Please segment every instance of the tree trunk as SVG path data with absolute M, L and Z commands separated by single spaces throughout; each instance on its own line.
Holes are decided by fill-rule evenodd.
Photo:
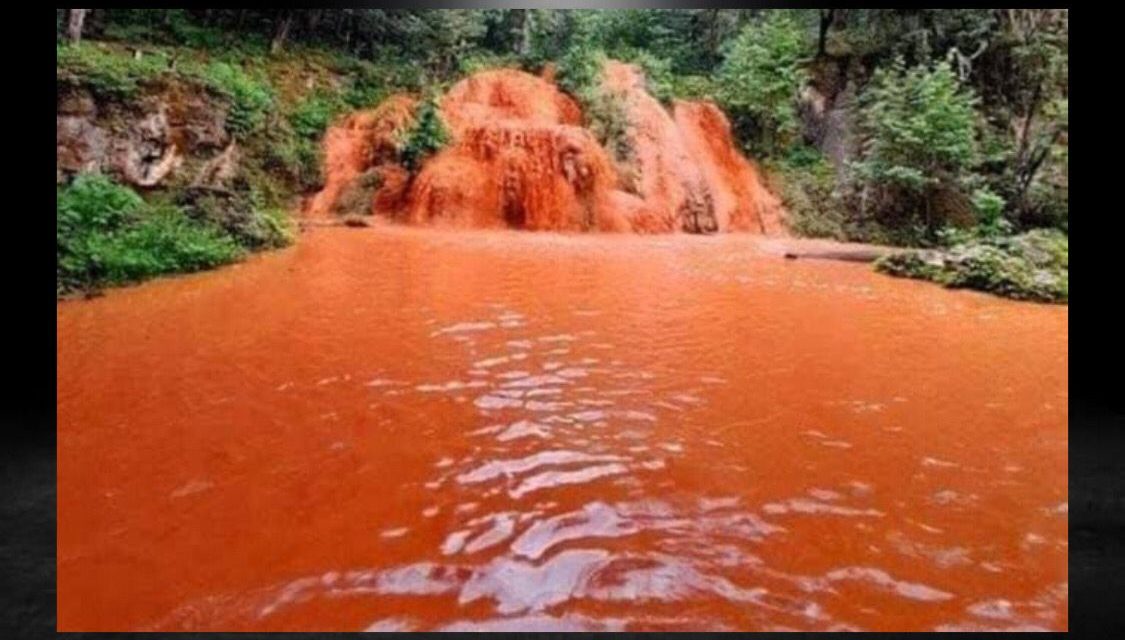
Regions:
M 521 14 L 520 37 L 517 52 L 520 56 L 527 57 L 531 51 L 531 42 L 533 22 L 533 16 L 532 9 L 522 9 Z
M 89 9 L 70 9 L 68 18 L 67 37 L 69 42 L 76 45 L 80 42 L 84 23 Z
M 324 9 L 316 9 L 308 11 L 306 24 L 309 35 L 315 37 L 317 28 L 319 25 L 324 12 Z
M 278 21 L 270 47 L 270 53 L 275 54 L 280 53 L 284 46 L 289 34 L 294 18 L 294 10 L 285 10 Z
M 817 56 L 821 57 L 826 55 L 826 40 L 828 32 L 832 24 L 835 14 L 836 9 L 830 9 L 826 10 L 820 10 L 820 16 L 818 40 Z

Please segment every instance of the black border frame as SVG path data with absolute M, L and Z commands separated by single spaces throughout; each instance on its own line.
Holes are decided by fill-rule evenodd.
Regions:
M 1125 578 L 1120 570 L 1125 549 L 1125 489 L 1120 468 L 1125 465 L 1125 409 L 1120 388 L 1121 341 L 1112 337 L 1121 331 L 1114 313 L 1098 311 L 1089 304 L 1100 278 L 1104 278 L 1103 295 L 1111 298 L 1119 269 L 1115 259 L 1121 250 L 1109 243 L 1121 236 L 1121 217 L 1110 203 L 1095 203 L 1095 192 L 1075 190 L 1085 214 L 1098 216 L 1099 235 L 1107 244 L 1100 252 L 1088 233 L 1078 263 L 1078 331 L 1075 351 L 1080 355 L 1070 409 L 1070 533 L 1071 633 L 1108 635 L 1114 626 L 1113 614 L 1122 611 Z M 29 303 L 9 306 L 9 338 L 19 349 L 2 388 L 10 400 L 0 404 L 0 423 L 8 437 L 0 449 L 0 472 L 4 488 L 0 502 L 0 557 L 5 561 L 0 573 L 0 630 L 18 634 L 55 632 L 56 416 L 48 393 L 58 385 L 46 379 L 56 368 L 43 352 L 55 320 L 48 316 L 49 283 L 20 278 L 23 269 L 13 269 L 10 281 Z M 905 5 L 876 2 L 702 2 L 698 0 L 521 2 L 512 0 L 420 1 L 348 2 L 344 1 L 237 3 L 233 6 L 435 8 L 694 8 L 761 8 L 842 6 L 888 8 Z M 1106 107 L 1114 90 L 1115 33 L 1095 34 L 1091 12 L 1079 12 L 1077 49 L 1109 44 L 1103 58 L 1079 56 L 1073 71 L 1101 75 Z M 1092 143 L 1088 154 L 1078 154 L 1085 169 L 1075 174 L 1088 190 L 1102 181 L 1096 172 Z M 30 242 L 16 265 L 46 260 L 35 247 L 48 230 L 27 229 Z M 216 6 L 205 2 L 122 2 L 104 6 L 160 8 Z M 1094 132 L 1095 122 L 1109 127 L 1116 123 L 1112 114 L 1078 119 L 1078 128 Z M 8 212 L 35 227 L 48 226 L 46 215 L 13 209 Z M 996 7 L 993 3 L 926 3 L 926 8 Z M 1069 3 L 1023 1 L 1016 7 L 1069 7 Z M 214 636 L 257 637 L 275 634 L 182 634 L 186 637 Z M 1081 101 L 1084 111 L 1096 105 L 1093 95 Z M 1106 12 L 1101 25 L 1108 30 L 1115 25 Z M 84 633 L 75 635 L 100 637 L 118 634 Z M 15 91 L 34 84 L 12 83 Z M 317 637 L 328 634 L 285 634 Z M 43 281 L 50 270 L 43 264 Z

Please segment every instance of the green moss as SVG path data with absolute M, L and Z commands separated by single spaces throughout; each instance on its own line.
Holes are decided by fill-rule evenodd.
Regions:
M 899 252 L 879 259 L 875 264 L 876 271 L 895 276 L 930 280 L 951 288 L 966 288 L 989 292 L 1015 299 L 1048 302 L 1068 302 L 1068 236 L 1058 231 L 1038 229 L 1014 237 L 986 238 L 964 242 L 942 251 Z

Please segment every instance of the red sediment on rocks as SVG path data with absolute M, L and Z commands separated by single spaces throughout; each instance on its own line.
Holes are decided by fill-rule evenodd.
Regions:
M 426 161 L 414 177 L 397 164 L 396 136 L 413 120 L 414 100 L 398 95 L 373 110 L 356 113 L 330 130 L 325 140 L 325 188 L 310 202 L 309 214 L 325 215 L 344 189 L 365 171 L 376 166 L 380 185 L 373 197 L 371 212 L 413 223 L 472 228 L 507 228 L 566 231 L 631 231 L 641 233 L 743 231 L 773 235 L 785 233 L 780 203 L 764 186 L 754 165 L 737 151 L 726 117 L 709 102 L 677 102 L 672 113 L 648 93 L 638 67 L 610 60 L 603 70 L 602 87 L 622 108 L 628 122 L 625 138 L 629 156 L 616 162 L 582 123 L 580 106 L 555 86 L 553 66 L 537 76 L 510 68 L 479 72 L 457 83 L 440 99 L 440 113 L 453 139 L 447 147 Z
M 426 163 L 412 184 L 406 218 L 413 223 L 428 223 L 475 228 L 508 227 L 531 230 L 581 231 L 585 230 L 628 231 L 631 227 L 608 196 L 619 184 L 614 164 L 592 134 L 579 126 L 582 114 L 576 103 L 549 81 L 520 71 L 503 69 L 478 73 L 456 84 L 441 101 L 442 115 L 454 138 L 454 143 Z
M 714 214 L 720 229 L 756 232 L 768 235 L 785 235 L 783 207 L 778 197 L 767 189 L 758 170 L 753 163 L 740 153 L 733 138 L 729 121 L 719 108 L 711 102 L 693 101 L 675 101 L 673 111 L 678 131 L 704 179 L 714 208 Z
M 579 231 L 583 230 L 626 231 L 631 227 L 607 197 L 617 187 L 617 176 L 605 151 L 587 130 L 567 125 L 528 125 L 517 121 L 466 129 L 460 141 L 428 162 L 419 174 L 411 191 L 408 220 L 415 223 L 431 222 L 470 227 L 508 227 L 531 230 Z
M 628 121 L 626 137 L 630 153 L 623 169 L 632 174 L 635 190 L 645 205 L 632 210 L 632 222 L 638 230 L 652 232 L 688 231 L 707 232 L 718 230 L 707 202 L 706 184 L 674 121 L 660 102 L 646 92 L 644 75 L 636 66 L 609 60 L 603 70 L 601 89 L 621 105 Z
M 405 206 L 410 184 L 410 174 L 405 168 L 398 164 L 385 164 L 378 167 L 376 171 L 380 179 L 380 185 L 374 195 L 371 212 L 375 215 L 393 216 Z
M 305 209 L 306 215 L 317 217 L 328 215 L 337 199 L 348 185 L 368 168 L 394 162 L 397 153 L 396 142 L 398 134 L 412 122 L 416 100 L 408 96 L 398 95 L 389 98 L 373 109 L 356 112 L 348 116 L 327 130 L 322 145 L 324 156 L 324 187 L 310 199 Z
M 581 110 L 574 100 L 560 91 L 554 83 L 534 75 L 511 69 L 497 69 L 477 73 L 457 83 L 442 98 L 440 105 L 443 118 L 456 139 L 469 129 L 512 121 L 517 121 L 529 125 L 581 125 Z

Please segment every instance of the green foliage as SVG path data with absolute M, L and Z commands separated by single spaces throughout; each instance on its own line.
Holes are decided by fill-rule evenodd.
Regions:
M 286 127 L 280 127 L 268 133 L 261 154 L 264 167 L 281 173 L 300 191 L 308 191 L 320 186 L 322 182 L 321 169 L 322 153 L 318 141 L 298 136 Z
M 877 217 L 899 229 L 920 228 L 920 233 L 909 234 L 920 240 L 932 237 L 947 221 L 948 210 L 939 206 L 953 194 L 963 193 L 969 185 L 980 180 L 973 173 L 977 159 L 975 138 L 977 97 L 961 84 L 946 61 L 931 66 L 908 67 L 900 57 L 888 67 L 879 68 L 860 96 L 858 114 L 859 130 L 863 140 L 859 160 L 851 164 L 853 183 L 860 193 L 861 213 L 873 211 Z
M 284 247 L 292 241 L 292 233 L 288 226 L 284 212 L 267 207 L 260 194 L 245 184 L 239 184 L 234 190 L 228 191 L 205 189 L 187 189 L 179 195 L 176 203 L 187 217 L 209 228 L 220 229 L 241 246 L 253 250 Z
M 843 241 L 854 239 L 856 232 L 849 224 L 843 203 L 836 190 L 836 178 L 834 169 L 818 151 L 808 146 L 799 145 L 791 148 L 781 162 L 768 162 L 770 182 L 780 197 L 789 215 L 788 221 L 792 230 L 801 236 L 831 238 Z
M 57 294 L 62 294 L 73 290 L 140 280 L 164 273 L 194 271 L 230 262 L 241 256 L 242 250 L 234 240 L 215 227 L 194 223 L 175 207 L 147 205 L 134 191 L 115 184 L 104 176 L 89 174 L 78 177 L 71 185 L 57 192 Z
M 334 119 L 347 109 L 348 105 L 336 94 L 323 91 L 318 91 L 299 102 L 290 115 L 289 120 L 294 132 L 299 136 L 310 139 L 319 139 Z
M 1011 231 L 1011 226 L 1003 216 L 1005 204 L 1004 199 L 987 188 L 981 188 L 973 192 L 972 199 L 972 205 L 977 218 L 977 225 L 982 235 L 993 236 L 1004 235 Z
M 450 135 L 441 117 L 436 96 L 431 96 L 420 104 L 415 114 L 415 122 L 413 126 L 404 131 L 399 142 L 399 156 L 404 167 L 413 172 L 418 170 L 425 159 L 445 146 L 450 141 Z
M 631 124 L 624 103 L 625 97 L 620 94 L 606 91 L 600 88 L 586 92 L 588 96 L 584 105 L 584 114 L 587 127 L 599 142 L 611 155 L 623 175 L 626 191 L 637 192 L 637 177 L 630 172 L 634 168 L 635 152 L 630 142 L 628 133 Z
M 193 223 L 177 210 L 169 207 L 146 210 L 135 224 L 112 233 L 88 235 L 81 254 L 74 256 L 86 263 L 86 273 L 94 275 L 97 280 L 113 284 L 132 282 L 167 273 L 199 271 L 235 261 L 244 253 L 233 239 L 214 228 Z
M 489 51 L 470 54 L 458 61 L 458 69 L 459 73 L 467 76 L 482 71 L 501 68 L 513 68 L 518 69 L 522 67 L 522 63 L 519 57 L 515 55 L 501 55 Z
M 890 275 L 930 280 L 951 288 L 969 288 L 993 293 L 1015 299 L 1049 302 L 1068 302 L 1068 236 L 1060 232 L 1040 228 L 1018 236 L 977 239 L 958 244 L 945 251 L 901 252 L 880 258 L 875 264 L 876 270 Z
M 668 103 L 677 96 L 677 85 L 670 61 L 659 57 L 644 49 L 628 47 L 614 50 L 611 57 L 637 65 L 643 71 L 646 82 L 646 90 L 653 96 L 662 102 Z
M 559 60 L 557 70 L 557 81 L 560 87 L 583 102 L 588 98 L 592 97 L 598 86 L 602 68 L 606 60 L 606 55 L 602 49 L 579 47 L 570 50 Z
M 107 97 L 125 98 L 134 95 L 142 85 L 158 78 L 168 69 L 168 58 L 162 54 L 149 54 L 137 59 L 123 52 L 108 49 L 89 43 L 82 43 L 78 45 L 57 44 L 56 79 L 58 83 L 87 87 L 96 94 Z
M 858 175 L 866 182 L 900 187 L 918 194 L 941 180 L 955 178 L 972 164 L 974 157 L 974 130 L 976 97 L 962 87 L 947 63 L 939 63 L 931 68 L 919 66 L 908 69 L 900 57 L 889 67 L 878 69 L 860 100 L 860 125 L 866 137 L 863 148 L 863 159 L 854 165 Z
M 168 54 L 163 51 L 146 52 L 138 58 L 120 49 L 111 49 L 88 43 L 76 45 L 57 44 L 56 80 L 60 83 L 86 87 L 100 97 L 126 99 L 135 95 L 144 84 L 168 77 L 176 77 L 202 84 L 221 95 L 231 103 L 229 125 L 233 133 L 242 135 L 251 133 L 263 125 L 275 102 L 272 87 L 263 74 L 251 74 L 236 63 L 213 61 L 205 64 L 189 59 L 174 71 L 170 67 Z
M 376 61 L 362 60 L 339 55 L 336 62 L 336 71 L 351 79 L 351 85 L 343 92 L 342 101 L 353 108 L 367 108 L 375 106 L 392 92 L 415 92 L 423 89 L 423 80 L 416 64 L 398 57 L 391 53 L 380 54 Z
M 246 135 L 254 132 L 264 124 L 268 115 L 274 108 L 275 102 L 273 90 L 267 78 L 260 74 L 251 74 L 238 65 L 219 61 L 213 61 L 205 65 L 195 64 L 186 64 L 182 72 L 185 76 L 193 78 L 227 98 L 231 103 L 228 125 L 235 135 Z
M 731 116 L 733 126 L 752 150 L 767 154 L 776 153 L 792 142 L 798 130 L 796 107 L 797 92 L 807 77 L 800 63 L 808 47 L 804 30 L 788 13 L 769 12 L 765 18 L 745 26 L 727 46 L 724 60 L 717 73 L 718 99 Z
M 717 85 L 710 75 L 673 75 L 671 92 L 674 97 L 686 100 L 710 100 L 717 94 Z
M 57 192 L 57 215 L 58 233 L 60 238 L 72 230 L 81 228 L 108 229 L 118 226 L 132 214 L 144 205 L 143 199 L 132 190 L 117 184 L 105 176 L 98 174 L 84 174 L 79 176 L 66 188 Z

